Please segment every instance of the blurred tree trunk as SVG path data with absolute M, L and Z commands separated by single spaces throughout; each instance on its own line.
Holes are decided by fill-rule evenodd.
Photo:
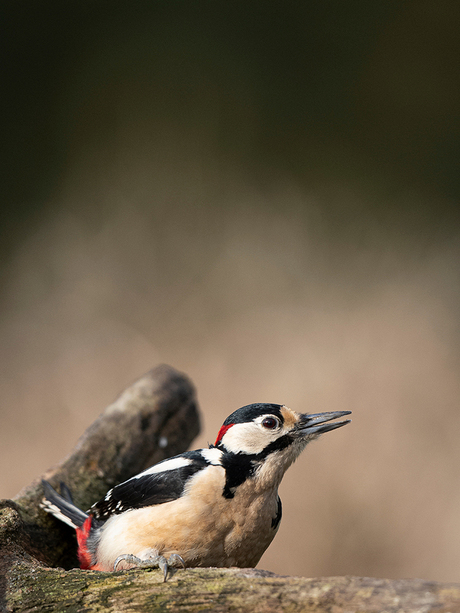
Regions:
M 19 562 L 38 569 L 41 565 L 62 567 L 68 569 L 78 566 L 75 534 L 73 529 L 44 512 L 39 506 L 43 493 L 41 478 L 46 478 L 56 489 L 62 481 L 69 486 L 77 506 L 85 510 L 104 496 L 108 489 L 157 462 L 185 451 L 199 432 L 200 426 L 198 409 L 194 387 L 185 375 L 166 365 L 160 365 L 143 376 L 121 394 L 85 432 L 70 455 L 19 493 L 15 500 L 0 500 L 0 602 L 5 609 L 5 597 L 11 577 L 10 570 Z
M 77 570 L 75 532 L 40 509 L 39 503 L 43 495 L 41 481 L 37 479 L 13 500 L 0 501 L 0 610 L 8 612 L 49 610 L 56 611 L 178 611 L 250 611 L 254 613 L 312 611 L 341 611 L 448 612 L 460 611 L 460 585 L 411 580 L 399 580 L 347 577 L 312 579 L 278 576 L 268 572 L 251 569 L 191 569 L 174 571 L 168 582 L 163 584 L 161 571 L 141 569 L 108 573 Z M 185 450 L 199 431 L 199 418 L 194 389 L 188 378 L 164 364 L 149 372 L 122 393 L 84 434 L 71 455 L 43 476 L 57 487 L 63 480 L 74 493 L 76 504 L 85 509 L 104 495 L 109 488 L 156 462 Z

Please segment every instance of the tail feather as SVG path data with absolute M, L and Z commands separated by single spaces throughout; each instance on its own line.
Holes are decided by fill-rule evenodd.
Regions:
M 79 509 L 73 504 L 70 492 L 66 485 L 61 483 L 61 491 L 63 495 L 58 494 L 47 481 L 42 480 L 45 495 L 40 505 L 45 511 L 53 515 L 58 519 L 75 529 L 81 528 L 88 517 L 88 515 Z
M 72 504 L 74 504 L 71 492 L 67 485 L 63 482 L 61 480 L 60 485 L 61 495 L 64 499 Z

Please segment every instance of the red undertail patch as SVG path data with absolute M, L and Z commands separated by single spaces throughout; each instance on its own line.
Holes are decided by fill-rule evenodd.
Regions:
M 215 446 L 217 446 L 225 434 L 234 424 L 231 424 L 227 425 L 223 425 L 220 429 L 215 442 Z
M 91 530 L 92 516 L 90 515 L 85 521 L 82 526 L 76 529 L 77 540 L 78 544 L 78 557 L 80 564 L 80 569 L 90 569 L 92 565 L 91 555 L 87 547 L 87 540 Z

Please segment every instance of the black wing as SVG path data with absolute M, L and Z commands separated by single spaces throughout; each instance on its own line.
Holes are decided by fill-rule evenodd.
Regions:
M 165 503 L 179 498 L 183 493 L 186 482 L 191 476 L 210 465 L 199 451 L 191 451 L 163 461 L 134 477 L 116 486 L 108 492 L 104 499 L 94 504 L 89 512 L 98 519 L 108 519 L 111 515 L 121 513 L 131 509 L 136 509 L 147 506 Z

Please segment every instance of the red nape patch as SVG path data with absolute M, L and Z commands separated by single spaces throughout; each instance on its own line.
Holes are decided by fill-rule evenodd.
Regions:
M 90 515 L 85 521 L 82 526 L 76 529 L 77 540 L 78 544 L 78 557 L 80 564 L 80 569 L 90 569 L 92 564 L 91 555 L 87 547 L 87 540 L 91 530 L 92 516 Z
M 220 429 L 215 442 L 215 446 L 217 446 L 225 434 L 234 424 L 231 424 L 227 425 L 223 425 Z

